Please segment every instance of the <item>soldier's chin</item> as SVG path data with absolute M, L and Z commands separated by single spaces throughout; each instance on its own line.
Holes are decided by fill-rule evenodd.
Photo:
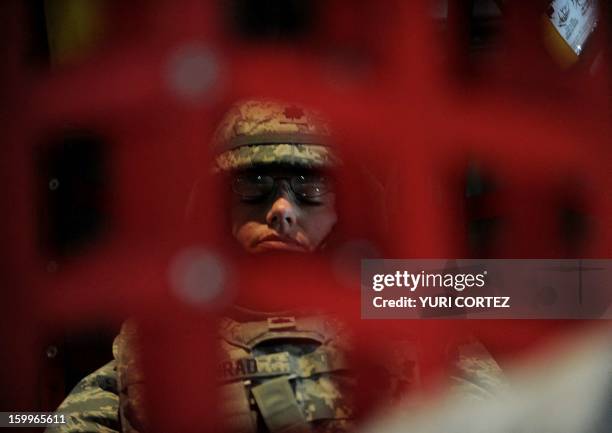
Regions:
M 286 242 L 278 240 L 268 240 L 266 241 L 262 241 L 257 243 L 252 250 L 253 253 L 271 253 L 276 252 L 305 253 L 310 251 L 306 247 L 293 243 Z

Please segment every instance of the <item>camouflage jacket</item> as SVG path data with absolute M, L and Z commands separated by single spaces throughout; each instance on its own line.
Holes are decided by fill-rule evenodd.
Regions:
M 116 361 L 113 360 L 84 378 L 75 387 L 56 411 L 66 414 L 66 424 L 61 426 L 48 428 L 44 433 L 110 433 L 121 432 L 118 410 L 119 406 L 119 395 L 117 383 Z
M 219 369 L 220 392 L 228 431 L 244 433 L 264 431 L 291 431 L 344 432 L 352 427 L 352 407 L 347 397 L 351 397 L 354 384 L 343 356 L 349 337 L 338 322 L 328 317 L 276 317 L 264 321 L 238 322 L 231 319 L 222 320 L 220 328 L 220 342 L 224 358 Z M 143 381 L 132 351 L 135 328 L 127 322 L 113 345 L 114 360 L 83 379 L 59 407 L 57 411 L 66 414 L 67 424 L 46 431 L 59 433 L 110 432 L 145 433 L 147 429 L 143 409 Z M 455 359 L 455 371 L 451 379 L 454 387 L 477 398 L 485 398 L 499 385 L 502 375 L 496 363 L 480 344 L 472 343 L 460 346 Z M 389 396 L 400 397 L 418 386 L 418 354 L 410 344 L 404 344 L 385 356 L 384 364 L 389 374 Z

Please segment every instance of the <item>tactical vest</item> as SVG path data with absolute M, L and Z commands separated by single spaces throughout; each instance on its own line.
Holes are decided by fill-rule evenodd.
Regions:
M 240 322 L 227 318 L 221 320 L 219 334 L 223 358 L 217 372 L 219 385 L 218 391 L 227 431 L 232 433 L 279 432 L 288 433 L 309 431 L 320 432 L 344 432 L 353 428 L 353 411 L 350 397 L 355 395 L 355 378 L 349 373 L 345 355 L 350 344 L 350 335 L 340 322 L 329 316 L 273 317 L 261 321 Z M 136 326 L 126 321 L 113 346 L 117 365 L 121 424 L 124 433 L 145 433 L 149 430 L 144 410 L 144 379 L 138 363 Z M 372 342 L 372 356 L 378 360 L 383 371 L 376 392 L 390 403 L 410 395 L 414 397 L 419 388 L 419 355 L 414 341 L 405 340 L 392 345 L 384 344 L 376 349 L 376 342 Z M 458 346 L 453 356 L 455 369 L 450 378 L 454 388 L 479 399 L 488 398 L 491 390 L 497 389 L 503 377 L 498 365 L 480 343 L 474 341 Z
M 343 355 L 348 337 L 338 322 L 329 317 L 272 317 L 262 321 L 240 322 L 227 318 L 221 321 L 219 335 L 223 358 L 218 370 L 220 399 L 227 431 L 236 433 L 325 431 L 342 432 L 350 429 L 353 413 L 347 397 L 353 395 L 354 380 L 347 373 L 347 366 Z M 124 433 L 144 433 L 149 430 L 144 412 L 144 381 L 138 364 L 136 326 L 126 321 L 115 343 L 122 428 Z
M 280 432 L 327 431 L 346 431 L 351 424 L 352 412 L 347 396 L 352 395 L 353 380 L 346 374 L 347 366 L 343 354 L 348 336 L 344 335 L 338 323 L 329 317 L 271 317 L 264 321 L 241 323 L 226 318 L 221 322 L 222 351 L 225 356 L 220 368 L 224 414 L 230 422 L 229 431 L 247 433 L 261 431 Z

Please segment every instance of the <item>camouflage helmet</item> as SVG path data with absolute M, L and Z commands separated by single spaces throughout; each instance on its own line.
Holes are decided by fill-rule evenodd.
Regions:
M 233 105 L 221 122 L 214 135 L 212 145 L 214 156 L 213 172 L 220 172 L 238 170 L 264 164 L 283 164 L 308 168 L 329 168 L 338 164 L 339 160 L 329 146 L 330 129 L 319 113 L 293 104 L 284 104 L 279 102 L 266 100 L 247 100 Z

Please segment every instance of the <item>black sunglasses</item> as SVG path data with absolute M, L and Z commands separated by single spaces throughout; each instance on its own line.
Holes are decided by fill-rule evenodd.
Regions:
M 298 174 L 290 176 L 276 176 L 261 174 L 239 174 L 234 176 L 232 184 L 232 191 L 245 200 L 256 200 L 266 198 L 276 191 L 279 180 L 286 180 L 288 183 L 293 194 L 299 199 L 309 200 L 318 198 L 328 193 L 333 190 L 331 178 L 322 174 Z

